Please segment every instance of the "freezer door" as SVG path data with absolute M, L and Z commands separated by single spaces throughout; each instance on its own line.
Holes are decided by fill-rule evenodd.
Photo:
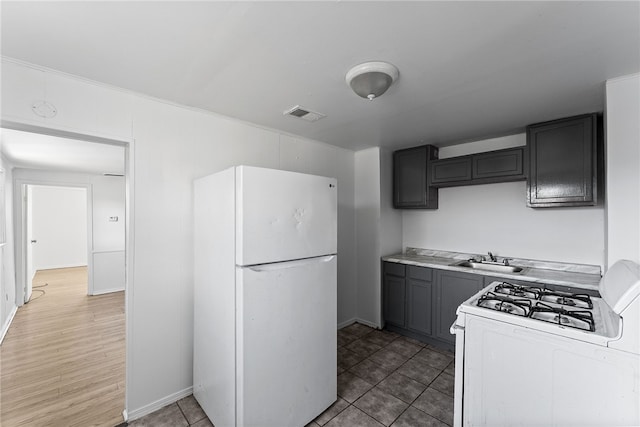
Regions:
M 335 401 L 337 397 L 337 359 L 336 255 L 318 258 L 252 267 L 237 268 L 236 309 L 237 330 L 236 335 L 237 426 L 259 426 L 298 427 L 306 425 Z
M 276 262 L 333 254 L 337 253 L 337 192 L 336 179 L 286 171 L 244 166 L 238 166 L 236 170 L 236 264 L 243 266 Z

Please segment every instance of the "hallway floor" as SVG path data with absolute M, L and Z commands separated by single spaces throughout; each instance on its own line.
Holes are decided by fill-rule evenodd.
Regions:
M 4 427 L 24 426 L 73 427 L 105 426 L 112 427 L 122 422 L 122 412 L 124 408 L 125 340 L 124 291 L 96 296 L 87 296 L 87 267 L 77 267 L 39 271 L 34 278 L 34 291 L 30 302 L 19 309 L 0 348 L 0 424 Z
M 383 426 L 402 427 L 446 427 L 453 425 L 453 405 L 454 357 L 453 353 L 437 349 L 414 340 L 402 337 L 394 333 L 376 330 L 356 323 L 338 331 L 338 399 L 332 406 L 310 423 L 306 427 L 379 427 Z M 130 427 L 212 427 L 211 423 L 193 397 L 193 395 L 130 423 Z

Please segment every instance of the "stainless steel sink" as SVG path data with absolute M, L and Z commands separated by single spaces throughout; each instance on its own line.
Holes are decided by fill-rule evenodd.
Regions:
M 461 261 L 450 265 L 456 266 L 489 271 L 508 273 L 518 273 L 524 270 L 520 267 L 495 263 L 481 262 L 465 261 Z

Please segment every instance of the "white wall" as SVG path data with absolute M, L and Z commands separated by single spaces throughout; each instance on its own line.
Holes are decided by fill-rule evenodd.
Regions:
M 354 152 L 294 137 L 209 113 L 177 106 L 55 73 L 12 63 L 2 75 L 2 87 L 12 89 L 2 93 L 2 117 L 5 122 L 41 126 L 58 130 L 121 138 L 126 141 L 135 141 L 131 146 L 134 160 L 132 213 L 134 252 L 133 278 L 127 293 L 127 325 L 128 335 L 127 362 L 127 406 L 129 415 L 134 418 L 188 394 L 192 385 L 193 265 L 193 235 L 192 182 L 194 178 L 206 175 L 236 164 L 246 164 L 312 173 L 336 177 L 338 182 L 338 324 L 355 316 L 356 276 L 354 194 Z M 57 106 L 59 119 L 35 119 L 29 109 L 32 99 L 43 98 Z M 83 119 L 84 113 L 74 107 L 92 105 L 92 120 Z
M 10 319 L 15 312 L 16 308 L 14 256 L 13 235 L 13 206 L 12 165 L 4 158 L 0 156 L 0 168 L 4 170 L 4 182 L 0 182 L 4 190 L 4 203 L 5 211 L 0 214 L 5 216 L 5 221 L 6 244 L 0 245 L 0 338 L 4 336 L 9 325 Z
M 607 81 L 606 87 L 606 160 L 607 178 L 606 182 L 607 238 L 607 267 L 621 259 L 628 259 L 640 263 L 640 73 Z
M 392 153 L 386 149 L 373 148 L 355 152 L 356 188 L 355 197 L 357 232 L 357 305 L 356 320 L 377 327 L 382 327 L 381 256 L 402 251 L 402 218 L 400 212 L 392 208 Z
M 504 256 L 600 265 L 604 265 L 604 206 L 572 208 L 531 209 L 526 207 L 526 182 L 517 182 L 445 188 L 439 190 L 439 209 L 432 211 L 413 211 L 407 210 L 403 212 L 403 246 L 473 253 L 485 253 L 489 251 Z M 480 141 L 440 149 L 440 158 L 444 158 L 527 144 L 525 133 L 506 137 Z
M 89 179 L 92 186 L 93 244 L 93 251 L 124 251 L 125 247 L 125 186 L 124 177 L 114 176 L 93 176 Z M 114 221 L 110 220 L 113 216 L 118 218 Z
M 33 244 L 33 267 L 36 271 L 40 270 L 81 266 L 86 266 L 88 245 L 87 234 L 87 193 L 85 188 L 46 186 L 32 186 L 32 238 L 37 242 Z
M 380 160 L 378 147 L 359 151 L 355 153 L 355 201 L 357 248 L 357 319 L 372 326 L 380 326 L 381 322 L 379 310 L 381 297 L 380 292 L 380 236 L 378 231 L 380 227 Z
M 237 164 L 244 164 L 332 176 L 338 178 L 338 322 L 353 317 L 347 304 L 355 286 L 353 194 L 353 152 L 249 126 L 237 121 L 140 98 L 134 101 L 135 167 L 135 266 L 133 307 L 134 339 L 129 350 L 134 361 L 128 386 L 130 408 L 134 410 L 192 385 L 193 271 L 193 216 L 192 180 Z M 148 358 L 150 352 L 165 355 L 161 358 Z M 164 381 L 157 379 L 160 372 Z
M 402 242 L 403 229 L 402 214 L 402 210 L 395 209 L 393 206 L 393 152 L 387 149 L 380 148 L 380 153 L 380 251 L 380 256 L 384 256 L 401 252 L 403 247 Z

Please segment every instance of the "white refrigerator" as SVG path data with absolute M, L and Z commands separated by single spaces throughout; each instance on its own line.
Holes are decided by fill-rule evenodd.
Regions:
M 195 277 L 194 300 L 194 396 L 215 426 L 302 427 L 331 405 L 337 399 L 336 358 L 337 307 L 336 270 L 337 236 L 337 188 L 335 179 L 285 171 L 243 166 L 237 166 L 194 181 L 195 223 L 194 237 Z

